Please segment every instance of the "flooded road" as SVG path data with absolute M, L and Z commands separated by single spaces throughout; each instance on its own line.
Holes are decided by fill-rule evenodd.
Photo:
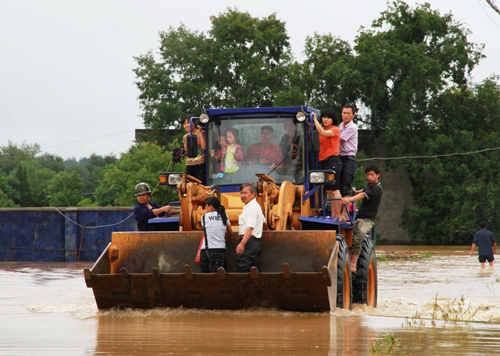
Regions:
M 97 311 L 91 288 L 86 288 L 82 270 L 92 264 L 0 263 L 0 355 L 291 355 L 500 355 L 500 264 L 495 272 L 480 272 L 477 257 L 468 256 L 469 248 L 379 246 L 377 250 L 379 280 L 378 309 L 355 304 L 352 312 L 339 310 L 334 313 L 300 313 L 262 310 L 238 311 L 214 311 L 179 309 Z M 473 320 L 466 323 L 453 323 L 452 318 Z M 405 256 L 408 258 L 391 260 L 393 256 Z

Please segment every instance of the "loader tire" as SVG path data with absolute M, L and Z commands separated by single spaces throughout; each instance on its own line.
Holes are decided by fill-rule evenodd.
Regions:
M 377 267 L 375 250 L 368 235 L 366 235 L 362 243 L 362 249 L 357 261 L 357 273 L 353 275 L 353 303 L 366 304 L 371 307 L 377 307 L 378 290 L 377 279 Z
M 341 235 L 337 235 L 337 240 L 339 243 L 338 261 L 337 272 L 337 301 L 336 306 L 343 309 L 352 310 L 352 278 L 350 266 L 350 256 L 347 244 L 344 237 Z

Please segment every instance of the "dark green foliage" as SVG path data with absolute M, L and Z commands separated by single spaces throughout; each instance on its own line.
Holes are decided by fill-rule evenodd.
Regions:
M 46 153 L 45 153 L 38 156 L 37 155 L 36 160 L 40 163 L 43 168 L 47 168 L 57 173 L 58 173 L 66 169 L 66 166 L 63 159 L 61 157 Z
M 325 108 L 330 107 L 336 109 L 340 119 L 340 110 L 342 106 L 350 103 L 354 103 L 357 98 L 356 87 L 351 84 L 355 82 L 351 68 L 351 63 L 354 58 L 351 47 L 348 42 L 342 40 L 329 34 L 325 35 L 320 35 L 316 34 L 312 37 L 307 37 L 304 51 L 306 58 L 302 66 L 303 73 L 300 86 L 307 98 L 309 105 L 318 108 Z
M 11 171 L 7 178 L 8 185 L 12 188 L 10 197 L 18 206 L 25 207 L 48 206 L 48 200 L 46 188 L 51 179 L 55 176 L 55 172 L 47 168 L 43 168 L 39 162 L 35 161 L 21 161 L 14 170 Z
M 0 147 L 0 168 L 4 173 L 8 174 L 22 161 L 27 161 L 34 160 L 36 155 L 40 153 L 40 145 L 38 144 L 29 145 L 24 142 L 20 147 L 12 142 L 9 141 L 7 146 Z
M 83 200 L 82 189 L 83 185 L 83 181 L 80 175 L 74 171 L 72 172 L 62 171 L 57 174 L 50 182 L 47 189 L 50 206 L 77 206 L 80 201 Z
M 20 146 L 11 142 L 6 146 L 0 148 L 0 207 L 12 207 L 16 206 L 23 207 L 60 206 L 76 206 L 85 196 L 90 200 L 85 204 L 92 205 L 92 196 L 99 182 L 103 176 L 103 170 L 106 165 L 116 162 L 117 158 L 113 156 L 103 156 L 93 155 L 89 158 L 82 159 L 78 162 L 74 159 L 64 161 L 61 157 L 46 153 L 41 154 L 39 144 L 28 145 L 24 143 Z
M 184 164 L 177 164 L 173 167 L 170 150 L 152 143 L 143 143 L 132 146 L 127 153 L 122 154 L 120 158 L 116 163 L 109 165 L 104 168 L 104 177 L 100 182 L 95 194 L 95 197 L 100 206 L 126 206 L 135 205 L 137 201 L 134 192 L 134 188 L 137 183 L 144 182 L 148 184 L 153 193 L 152 200 L 159 204 L 167 204 L 171 201 L 175 201 L 179 198 L 170 189 L 162 186 L 158 186 L 160 172 L 170 171 L 183 172 L 185 168 Z M 174 141 L 170 147 L 179 146 L 179 141 Z
M 224 13 L 211 17 L 212 27 L 207 34 L 189 31 L 184 25 L 160 33 L 159 59 L 151 52 L 136 58 L 138 66 L 135 70 L 145 126 L 152 129 L 155 135 L 159 135 L 162 129 L 178 126 L 178 119 L 183 115 L 199 116 L 202 108 L 221 107 L 247 107 L 272 106 L 278 92 L 287 90 L 287 66 L 291 59 L 290 48 L 284 24 L 274 14 L 262 19 L 255 18 L 248 14 L 229 9 Z
M 500 232 L 500 186 L 498 182 L 500 178 L 500 169 L 499 150 L 461 155 L 426 159 L 404 163 L 413 179 L 415 206 L 403 214 L 404 224 L 412 238 L 419 238 L 431 243 L 470 243 L 474 232 L 478 227 L 479 221 L 484 220 L 488 222 L 488 228 L 496 233 Z M 448 89 L 436 102 L 436 120 L 439 130 L 424 141 L 422 145 L 426 155 L 440 155 L 444 153 L 481 151 L 486 148 L 498 147 L 500 140 L 500 127 L 494 124 L 500 117 L 500 87 L 492 78 L 467 90 Z

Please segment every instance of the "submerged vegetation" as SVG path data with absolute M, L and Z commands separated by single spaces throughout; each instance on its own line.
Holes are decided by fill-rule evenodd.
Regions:
M 396 253 L 396 252 L 381 254 L 377 256 L 377 261 L 381 262 L 396 261 L 411 261 L 419 259 L 430 258 L 433 256 L 428 252 L 423 253 L 419 254 L 414 253 L 410 253 L 410 251 L 402 251 L 404 252 L 400 252 Z
M 430 316 L 430 320 L 431 326 L 436 327 L 437 325 L 436 321 L 441 320 L 444 322 L 444 327 L 448 324 L 456 327 L 465 326 L 474 321 L 476 315 L 480 309 L 479 307 L 473 307 L 471 303 L 466 303 L 464 298 L 462 295 L 459 299 L 455 298 L 455 300 L 439 303 L 437 293 L 434 299 Z M 422 318 L 420 312 L 416 311 L 411 318 L 406 318 L 405 323 L 401 324 L 403 329 L 418 329 L 426 327 L 426 322 L 424 318 Z
M 457 326 L 467 325 L 474 320 L 474 318 L 479 310 L 479 308 L 472 307 L 471 303 L 466 304 L 464 297 L 462 295 L 459 300 L 455 299 L 450 302 L 443 303 L 439 303 L 437 299 L 437 294 L 436 294 L 431 315 L 433 326 L 435 326 L 435 320 L 439 319 L 444 321 L 445 325 L 448 323 Z
M 396 334 L 387 334 L 383 339 L 379 340 L 373 340 L 369 350 L 372 354 L 394 355 L 396 351 L 398 351 L 400 347 L 400 342 L 396 338 Z

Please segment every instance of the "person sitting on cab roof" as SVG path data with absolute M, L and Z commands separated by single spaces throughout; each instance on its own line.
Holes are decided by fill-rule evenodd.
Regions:
M 281 148 L 277 145 L 272 143 L 273 135 L 274 131 L 272 127 L 267 125 L 261 127 L 261 142 L 255 143 L 250 145 L 247 150 L 245 154 L 245 161 L 248 164 L 252 164 L 256 163 L 270 166 L 272 168 L 282 169 L 285 167 L 284 165 L 282 153 Z
M 181 210 L 174 209 L 170 206 L 161 207 L 155 203 L 149 200 L 151 195 L 151 191 L 149 187 L 146 183 L 138 183 L 135 187 L 135 195 L 137 198 L 138 203 L 135 206 L 133 210 L 134 217 L 137 223 L 138 229 L 140 231 L 155 231 L 153 224 L 149 224 L 147 220 L 154 218 L 158 216 L 164 216 L 170 213 L 174 214 L 178 214 Z

